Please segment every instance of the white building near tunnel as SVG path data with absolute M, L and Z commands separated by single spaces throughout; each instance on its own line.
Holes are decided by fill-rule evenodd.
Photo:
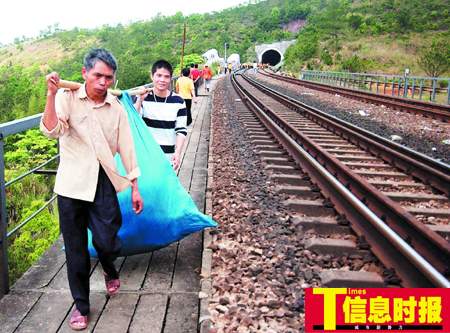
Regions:
M 270 64 L 271 66 L 275 66 L 283 62 L 285 52 L 288 47 L 296 42 L 296 40 L 292 40 L 288 41 L 282 41 L 270 44 L 265 44 L 255 45 L 255 49 L 257 57 L 259 63 Z
M 237 70 L 240 66 L 240 58 L 239 54 L 233 53 L 235 54 L 231 54 L 227 59 L 227 64 L 231 64 L 233 70 Z
M 216 49 L 209 49 L 209 50 L 205 52 L 202 56 L 205 60 L 205 62 L 207 65 L 211 65 L 213 63 L 218 63 L 222 65 L 224 64 L 224 59 L 219 57 L 218 52 Z

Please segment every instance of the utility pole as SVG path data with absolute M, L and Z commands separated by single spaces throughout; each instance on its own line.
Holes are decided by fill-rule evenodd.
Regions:
M 183 70 L 184 66 L 184 53 L 186 37 L 186 22 L 184 23 L 183 38 L 182 44 L 181 59 L 181 70 Z
M 224 46 L 224 59 L 226 65 L 227 63 L 227 44 L 225 41 Z

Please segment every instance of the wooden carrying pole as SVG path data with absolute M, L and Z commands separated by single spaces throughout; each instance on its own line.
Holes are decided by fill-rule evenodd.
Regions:
M 81 83 L 70 81 L 64 80 L 60 80 L 58 86 L 60 88 L 64 88 L 72 90 L 76 90 L 80 88 L 82 85 Z M 148 88 L 142 87 L 140 88 L 139 88 L 128 90 L 128 92 L 131 96 L 144 94 L 152 90 L 152 88 Z M 120 97 L 122 95 L 122 91 L 120 90 L 114 89 L 110 89 L 108 90 L 112 95 Z

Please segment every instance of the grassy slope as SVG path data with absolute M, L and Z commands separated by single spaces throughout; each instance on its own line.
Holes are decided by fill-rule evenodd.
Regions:
M 410 33 L 394 36 L 389 35 L 371 36 L 364 36 L 350 37 L 342 41 L 342 50 L 341 52 L 344 57 L 350 57 L 355 54 L 364 59 L 371 61 L 370 72 L 375 73 L 398 74 L 403 73 L 405 68 L 409 68 L 411 75 L 419 76 L 426 75 L 422 68 L 417 64 L 419 49 L 430 41 L 433 37 L 438 35 L 440 32 L 432 31 L 419 33 Z M 323 68 L 326 70 L 335 70 L 335 67 L 332 66 Z M 446 77 L 450 76 L 450 72 L 441 76 Z
M 36 63 L 41 64 L 45 64 L 48 59 L 60 60 L 69 54 L 64 50 L 60 43 L 53 39 L 47 39 L 43 40 L 24 43 L 22 49 L 12 45 L 5 47 L 0 53 L 0 66 L 10 64 L 8 63 L 19 64 L 25 66 L 30 66 Z
M 73 56 L 76 50 L 81 45 L 75 45 L 69 49 L 65 48 L 56 37 L 51 37 L 45 38 L 22 43 L 21 46 L 11 45 L 6 46 L 0 49 L 0 66 L 9 65 L 7 64 L 20 65 L 27 67 L 37 63 L 43 70 L 49 62 L 57 62 Z M 83 41 L 82 45 L 92 45 L 96 42 L 94 38 L 90 38 Z

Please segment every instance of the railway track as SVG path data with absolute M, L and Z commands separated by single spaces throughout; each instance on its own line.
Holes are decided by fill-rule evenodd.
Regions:
M 326 269 L 321 277 L 323 284 L 330 286 L 343 285 L 347 287 L 398 285 L 413 287 L 449 286 L 450 245 L 449 240 L 450 202 L 449 198 L 450 184 L 449 167 L 335 118 L 291 99 L 242 75 L 232 77 L 233 84 L 243 102 L 253 112 L 243 111 L 241 117 L 255 146 L 273 180 L 278 183 L 279 191 L 289 196 L 285 203 L 292 211 L 297 223 L 305 229 L 314 230 L 313 236 L 305 243 L 305 248 L 331 256 L 341 253 L 359 263 L 369 257 L 368 248 L 383 264 L 385 268 L 373 270 L 379 274 L 358 270 L 359 264 L 341 269 Z M 350 237 L 349 226 L 353 229 L 356 235 Z
M 329 93 L 336 94 L 363 101 L 379 105 L 384 105 L 391 108 L 418 114 L 445 122 L 450 122 L 450 106 L 417 100 L 393 96 L 371 93 L 348 88 L 331 86 L 326 84 L 297 79 L 291 77 L 283 76 L 267 72 L 268 71 L 259 71 L 259 73 L 274 79 L 294 84 Z

